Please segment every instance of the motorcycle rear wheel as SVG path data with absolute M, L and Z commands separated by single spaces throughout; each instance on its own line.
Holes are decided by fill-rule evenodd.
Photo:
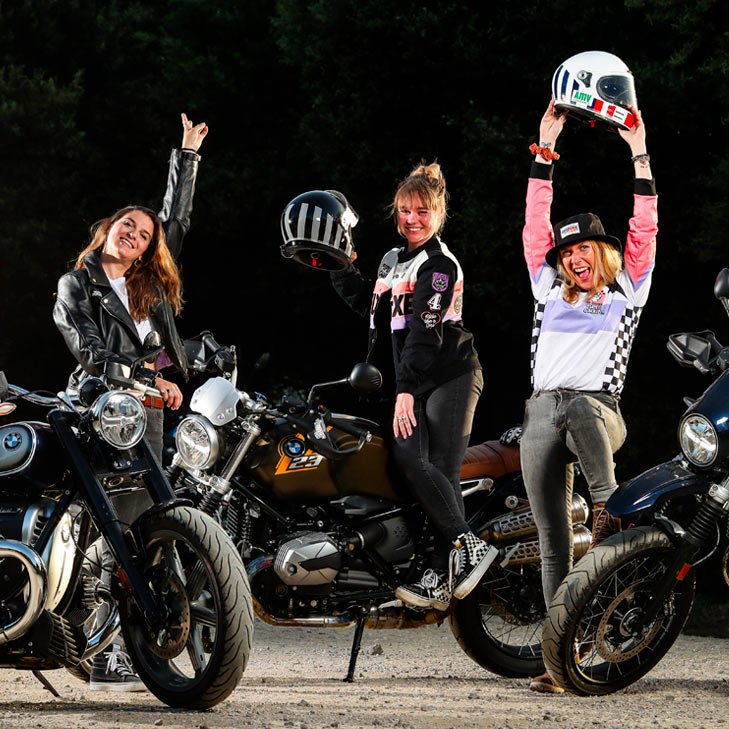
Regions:
M 638 639 L 630 633 L 630 626 L 640 615 L 647 598 L 659 585 L 674 554 L 674 550 L 667 536 L 655 527 L 636 527 L 614 535 L 584 556 L 560 585 L 550 608 L 544 630 L 543 651 L 547 668 L 560 686 L 577 695 L 605 695 L 628 686 L 649 672 L 670 649 L 687 620 L 694 599 L 695 581 L 693 570 L 682 582 L 677 583 L 658 615 Z
M 541 654 L 541 632 L 545 611 L 539 565 L 527 565 L 503 568 L 495 564 L 486 574 L 475 590 L 463 600 L 457 601 L 450 617 L 451 629 L 459 644 L 466 654 L 485 669 L 501 676 L 518 678 L 538 675 L 545 670 Z
M 150 629 L 133 600 L 127 596 L 120 601 L 122 628 L 126 648 L 140 677 L 150 691 L 162 701 L 172 707 L 207 709 L 225 699 L 236 687 L 244 671 L 251 648 L 253 617 L 250 590 L 241 560 L 229 538 L 211 518 L 194 509 L 179 507 L 150 517 L 143 525 L 146 559 L 143 571 L 160 603 L 170 610 L 165 626 L 154 630 Z

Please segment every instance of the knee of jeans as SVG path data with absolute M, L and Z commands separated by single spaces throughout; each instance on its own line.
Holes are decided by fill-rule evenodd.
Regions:
M 601 411 L 600 406 L 586 397 L 582 396 L 574 399 L 567 407 L 565 411 L 565 423 L 568 429 L 578 428 L 583 427 L 587 424 L 593 423 L 597 419 L 601 419 Z

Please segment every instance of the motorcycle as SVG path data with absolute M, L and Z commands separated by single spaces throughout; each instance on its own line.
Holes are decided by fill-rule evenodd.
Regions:
M 378 424 L 362 417 L 333 413 L 315 401 L 323 389 L 348 384 L 361 394 L 371 394 L 380 387 L 381 375 L 374 366 L 361 362 L 346 379 L 314 385 L 306 398 L 287 395 L 275 408 L 262 396 L 237 389 L 229 373 L 208 379 L 192 396 L 189 412 L 176 427 L 176 453 L 168 474 L 178 494 L 194 500 L 200 510 L 220 520 L 245 561 L 257 617 L 273 626 L 355 627 L 346 681 L 352 681 L 363 630 L 416 628 L 448 619 L 461 648 L 483 668 L 505 676 L 528 676 L 543 671 L 539 635 L 545 614 L 540 577 L 540 559 L 533 516 L 524 493 L 517 445 L 492 441 L 469 448 L 463 466 L 461 483 L 469 524 L 475 533 L 500 547 L 501 559 L 491 567 L 477 588 L 464 600 L 454 602 L 448 612 L 412 609 L 393 597 L 397 586 L 421 577 L 433 540 L 423 510 L 403 487 L 389 461 L 386 437 Z M 586 502 L 576 494 L 573 506 L 575 552 L 582 555 L 590 544 Z M 211 354 L 222 349 L 208 332 L 201 338 L 207 349 L 198 356 L 199 363 L 210 362 Z
M 50 409 L 45 422 L 29 420 L 0 425 L 0 665 L 29 670 L 55 695 L 59 695 L 41 672 L 64 667 L 81 679 L 89 679 L 93 657 L 111 643 L 121 630 L 127 650 L 142 681 L 157 698 L 173 707 L 206 709 L 222 701 L 235 688 L 245 668 L 250 650 L 253 617 L 249 587 L 240 557 L 218 523 L 176 496 L 145 440 L 146 413 L 140 397 L 160 398 L 139 362 L 130 368 L 109 364 L 104 378 L 87 378 L 76 397 L 29 391 L 9 383 L 0 372 L 0 415 L 10 415 L 19 399 Z M 153 502 L 126 530 L 117 508 L 120 498 Z
M 673 645 L 689 615 L 695 594 L 695 568 L 711 556 L 721 542 L 721 525 L 726 522 L 729 500 L 729 348 L 722 347 L 710 330 L 670 335 L 667 349 L 680 365 L 695 368 L 716 378 L 698 400 L 684 399 L 687 407 L 679 423 L 680 454 L 670 461 L 655 466 L 624 485 L 607 501 L 606 509 L 631 527 L 605 540 L 582 559 L 560 585 L 548 614 L 543 636 L 543 650 L 546 666 L 560 686 L 579 695 L 605 695 L 630 685 L 650 671 Z M 714 292 L 729 315 L 729 269 L 723 269 L 715 281 Z M 729 548 L 723 558 L 723 577 L 729 584 Z

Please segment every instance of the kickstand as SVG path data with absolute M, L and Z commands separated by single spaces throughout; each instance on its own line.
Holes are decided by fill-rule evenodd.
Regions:
M 361 645 L 361 641 L 364 630 L 367 612 L 363 610 L 358 617 L 353 640 L 350 656 L 349 668 L 346 677 L 342 680 L 351 684 L 354 680 L 354 673 L 357 660 Z
M 31 672 L 35 678 L 48 690 L 56 697 L 60 699 L 60 695 L 47 678 L 43 675 L 41 671 L 35 670 Z

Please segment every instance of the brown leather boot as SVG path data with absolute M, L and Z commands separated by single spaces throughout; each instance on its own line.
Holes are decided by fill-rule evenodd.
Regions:
M 592 538 L 590 546 L 588 550 L 589 551 L 602 541 L 621 530 L 621 523 L 619 519 L 611 515 L 605 507 L 605 502 L 602 502 L 593 504 Z

